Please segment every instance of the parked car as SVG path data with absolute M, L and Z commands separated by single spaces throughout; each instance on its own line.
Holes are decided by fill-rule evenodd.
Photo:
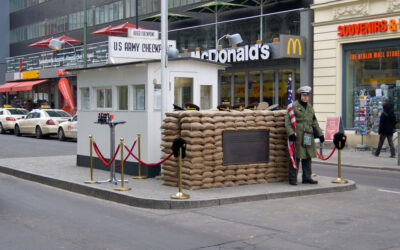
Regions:
M 14 131 L 15 124 L 17 120 L 25 117 L 28 113 L 27 109 L 8 107 L 3 107 L 5 108 L 0 108 L 0 134 L 4 134 L 6 131 L 10 131 L 12 134 Z
M 77 136 L 78 116 L 76 114 L 72 119 L 68 119 L 67 121 L 59 123 L 58 128 L 58 133 L 57 133 L 59 141 L 63 141 L 67 138 L 71 138 L 76 139 L 77 137 Z
M 17 120 L 14 128 L 14 132 L 17 136 L 21 136 L 23 134 L 31 134 L 36 135 L 36 138 L 40 139 L 46 136 L 53 135 L 57 135 L 57 131 L 59 123 L 66 121 L 72 116 L 63 110 L 59 109 L 34 109 L 26 115 L 24 119 Z

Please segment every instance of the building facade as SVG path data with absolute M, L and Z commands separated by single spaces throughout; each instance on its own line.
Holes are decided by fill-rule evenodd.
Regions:
M 247 105 L 264 101 L 270 104 L 278 104 L 281 109 L 287 106 L 286 93 L 288 77 L 292 75 L 292 88 L 297 88 L 301 85 L 312 85 L 312 47 L 313 31 L 311 25 L 313 21 L 313 13 L 309 8 L 311 0 L 287 0 L 283 1 L 267 0 L 263 6 L 249 6 L 235 10 L 218 13 L 218 21 L 216 25 L 214 14 L 190 12 L 186 10 L 211 1 L 197 0 L 169 0 L 169 12 L 190 15 L 190 19 L 169 23 L 169 40 L 176 40 L 178 51 L 204 51 L 216 49 L 216 41 L 224 35 L 239 33 L 244 41 L 237 46 L 244 47 L 267 43 L 271 48 L 271 57 L 267 60 L 248 60 L 232 63 L 228 69 L 219 73 L 219 102 Z M 83 67 L 83 46 L 68 47 L 61 52 L 51 51 L 47 48 L 28 47 L 33 43 L 46 38 L 66 35 L 82 41 L 84 21 L 83 1 L 79 0 L 64 1 L 60 0 L 10 0 L 10 57 L 7 63 L 6 81 L 11 82 L 26 81 L 21 71 L 37 71 L 38 78 L 33 80 L 43 79 L 47 80 L 32 86 L 32 91 L 12 92 L 12 88 L 0 90 L 9 95 L 7 100 L 19 100 L 19 105 L 28 99 L 47 101 L 59 109 L 66 104 L 58 90 L 57 84 L 60 77 L 68 77 L 75 100 L 77 102 L 77 90 L 76 77 L 68 74 L 68 68 Z M 160 12 L 160 0 L 138 0 L 138 18 L 136 18 L 136 0 L 87 0 L 87 19 L 88 67 L 107 63 L 107 36 L 90 34 L 94 31 L 109 25 L 115 26 L 125 22 L 136 23 L 136 21 Z M 284 47 L 279 39 L 281 35 L 301 36 L 304 42 L 299 45 L 292 45 L 294 50 L 299 46 L 297 56 L 283 56 L 278 52 L 279 46 Z M 160 23 L 139 21 L 139 26 L 147 29 L 160 30 Z M 226 40 L 220 40 L 219 44 L 228 50 L 229 46 Z M 260 17 L 260 8 L 264 10 Z M 189 87 L 188 92 L 193 91 Z
M 341 116 L 348 136 L 350 145 L 355 146 L 361 144 L 372 146 L 377 145 L 377 133 L 383 102 L 390 102 L 394 104 L 394 109 L 398 122 L 400 118 L 400 70 L 400 2 L 393 0 L 375 0 L 361 1 L 357 0 L 339 1 L 316 0 L 312 6 L 315 15 L 314 32 L 314 105 L 319 120 L 324 121 L 330 116 Z

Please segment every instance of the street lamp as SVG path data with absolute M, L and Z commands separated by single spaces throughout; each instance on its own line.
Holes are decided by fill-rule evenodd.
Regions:
M 227 34 L 218 39 L 217 44 L 219 44 L 219 41 L 222 39 L 227 39 L 229 42 L 230 46 L 238 44 L 242 42 L 243 42 L 243 41 L 240 34 L 238 33 L 234 34 L 231 34 L 233 35 Z

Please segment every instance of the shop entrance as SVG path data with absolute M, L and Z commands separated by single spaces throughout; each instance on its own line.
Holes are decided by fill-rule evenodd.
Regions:
M 220 76 L 220 103 L 233 105 L 242 104 L 246 106 L 261 102 L 268 102 L 269 105 L 278 104 L 280 109 L 285 109 L 287 106 L 287 84 L 289 75 L 292 75 L 292 83 L 291 88 L 295 90 L 300 87 L 300 73 L 298 68 L 290 69 L 292 68 L 284 68 L 280 69 L 252 70 L 247 71 L 231 72 L 222 73 Z

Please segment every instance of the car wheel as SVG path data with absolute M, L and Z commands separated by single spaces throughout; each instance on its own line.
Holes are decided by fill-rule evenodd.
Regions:
M 16 125 L 14 131 L 15 135 L 17 136 L 21 136 L 20 130 L 18 125 Z
M 36 138 L 38 139 L 42 139 L 43 137 L 42 131 L 40 127 L 38 125 L 36 128 Z
M 0 123 L 0 134 L 4 134 L 5 132 L 3 128 L 2 123 Z
M 64 132 L 62 128 L 59 128 L 58 133 L 58 138 L 60 141 L 64 141 L 65 140 L 65 136 Z

